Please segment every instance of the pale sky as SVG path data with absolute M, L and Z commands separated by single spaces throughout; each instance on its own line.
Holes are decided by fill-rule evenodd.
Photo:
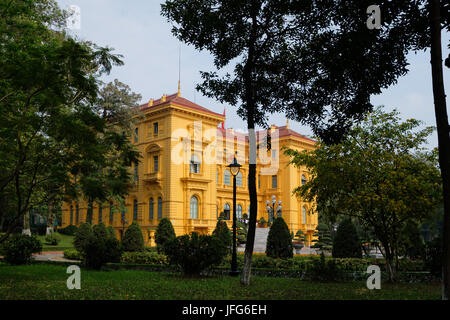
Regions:
M 180 42 L 171 34 L 171 25 L 160 14 L 160 0 L 56 0 L 64 10 L 71 5 L 79 6 L 81 13 L 81 28 L 71 32 L 81 39 L 91 41 L 101 46 L 115 47 L 115 52 L 124 55 L 124 66 L 114 68 L 109 76 L 105 77 L 102 81 L 111 81 L 116 78 L 130 86 L 133 91 L 142 95 L 144 104 L 151 98 L 158 99 L 165 93 L 170 94 L 177 92 L 179 66 L 178 68 Z M 400 111 L 402 119 L 414 118 L 424 121 L 426 126 L 436 126 L 432 90 L 430 55 L 427 51 L 409 55 L 410 70 L 407 75 L 399 79 L 398 84 L 385 90 L 381 95 L 373 96 L 371 100 L 374 105 L 384 105 L 387 112 L 395 108 Z M 203 96 L 195 90 L 196 83 L 202 83 L 199 71 L 215 71 L 212 56 L 207 52 L 198 52 L 191 46 L 181 43 L 181 90 L 182 96 L 220 114 L 226 109 L 226 127 L 246 131 L 246 123 L 236 115 L 236 110 L 233 106 L 224 105 L 215 100 Z M 312 130 L 295 122 L 290 120 L 290 128 L 304 135 L 312 136 Z M 283 114 L 269 115 L 269 123 L 281 126 L 287 124 Z M 444 67 L 444 79 L 447 96 L 450 89 L 450 70 Z M 449 51 L 447 47 L 450 36 L 443 31 L 443 57 L 448 56 Z M 429 139 L 428 147 L 437 147 L 437 136 L 436 131 Z M 447 98 L 447 108 L 449 103 Z

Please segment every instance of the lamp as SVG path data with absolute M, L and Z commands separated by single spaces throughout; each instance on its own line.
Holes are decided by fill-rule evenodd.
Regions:
M 232 163 L 231 164 L 227 166 L 230 170 L 230 171 L 233 176 L 233 246 L 231 266 L 231 270 L 230 275 L 235 276 L 236 276 L 240 273 L 237 269 L 237 263 L 236 240 L 236 176 L 239 172 L 241 167 L 241 165 L 237 162 L 236 155 L 235 156 Z

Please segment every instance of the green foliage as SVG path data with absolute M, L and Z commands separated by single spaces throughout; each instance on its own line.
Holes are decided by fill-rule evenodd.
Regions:
M 443 248 L 443 241 L 441 237 L 435 237 L 431 242 L 426 243 L 425 252 L 425 265 L 426 269 L 436 276 L 441 277 L 442 275 Z
M 289 229 L 282 217 L 277 217 L 274 221 L 271 227 L 268 235 L 266 249 L 266 253 L 268 257 L 276 258 L 280 258 L 284 259 L 293 257 L 293 251 L 292 240 L 290 234 Z
M 16 234 L 11 237 L 2 245 L 4 254 L 5 261 L 11 264 L 17 265 L 29 263 L 31 260 L 32 254 L 41 252 L 42 248 L 42 244 L 36 237 L 32 236 L 24 235 L 20 234 Z
M 66 226 L 68 227 L 58 229 L 57 232 L 64 235 L 74 236 L 77 230 L 78 230 L 77 226 L 72 225 Z
M 72 260 L 81 260 L 82 258 L 81 254 L 75 249 L 68 249 L 64 250 L 64 258 Z
M 420 259 L 424 257 L 425 253 L 425 244 L 420 233 L 419 227 L 416 223 L 412 221 L 408 221 L 403 227 L 399 241 L 400 245 L 399 251 L 400 255 L 408 257 L 411 259 Z
M 295 236 L 291 237 L 293 238 L 293 241 L 298 242 L 304 244 L 306 240 L 305 234 L 304 234 L 302 230 L 298 230 L 295 235 Z
M 267 222 L 264 217 L 261 217 L 258 222 L 258 225 L 261 227 L 265 227 L 267 224 Z
M 143 251 L 144 249 L 144 241 L 142 232 L 140 227 L 138 223 L 134 221 L 126 230 L 122 240 L 122 247 L 125 252 L 136 252 Z
M 326 260 L 323 252 L 322 252 L 319 259 L 315 259 L 312 264 L 308 265 L 307 273 L 311 280 L 320 281 L 327 281 L 325 282 L 335 281 L 338 279 L 339 273 L 338 267 L 334 259 Z
M 157 227 L 157 229 L 155 233 L 155 242 L 157 245 L 157 249 L 159 253 L 163 253 L 164 251 L 164 245 L 169 241 L 175 239 L 176 236 L 175 233 L 173 226 L 171 222 L 168 218 L 164 218 L 162 219 L 161 219 Z
M 114 228 L 115 227 L 109 226 L 107 227 L 108 237 L 112 239 L 116 239 L 116 234 Z
M 333 220 L 340 216 L 346 216 L 356 218 L 365 230 L 374 230 L 374 235 L 382 243 L 389 265 L 396 266 L 394 261 L 399 254 L 397 242 L 407 221 L 422 221 L 432 213 L 442 201 L 442 180 L 438 169 L 437 150 L 429 151 L 421 146 L 433 131 L 431 127 L 419 130 L 421 122 L 413 119 L 402 122 L 397 111 L 386 113 L 379 107 L 358 125 L 352 127 L 347 138 L 340 143 L 331 145 L 322 144 L 313 151 L 300 152 L 293 150 L 286 150 L 286 154 L 291 157 L 291 162 L 296 166 L 309 169 L 311 177 L 306 184 L 295 189 L 296 194 L 305 201 L 315 202 L 317 211 Z M 395 280 L 395 268 L 390 271 L 390 280 Z
M 313 239 L 312 241 L 314 244 L 310 247 L 318 249 L 322 251 L 328 251 L 332 250 L 332 240 L 330 231 L 327 224 L 321 223 L 320 222 L 317 226 L 315 231 L 313 235 Z
M 110 237 L 110 235 L 104 223 L 102 223 L 94 225 L 92 229 L 95 236 L 100 237 L 98 238 L 106 239 Z
M 227 248 L 231 249 L 233 238 L 232 234 L 228 227 L 226 222 L 221 219 L 220 218 L 217 222 L 216 227 L 212 234 L 214 236 L 218 238 Z
M 116 127 L 107 123 L 107 119 L 98 114 L 96 108 L 105 102 L 99 98 L 102 75 L 110 72 L 113 66 L 123 64 L 119 55 L 113 55 L 112 49 L 99 47 L 89 41 L 74 38 L 65 30 L 67 14 L 60 9 L 56 1 L 50 0 L 0 2 L 0 46 L 2 50 L 0 57 L 0 129 L 0 195 L 0 217 L 6 230 L 10 233 L 17 227 L 17 223 L 33 208 L 51 204 L 54 209 L 61 201 L 83 197 L 92 201 L 121 196 L 127 193 L 131 179 L 127 167 L 139 159 L 139 154 L 127 137 L 123 137 Z M 57 217 L 50 209 L 49 221 Z M 118 86 L 123 95 L 127 94 L 123 86 Z M 123 103 L 124 98 L 116 103 Z M 110 104 L 109 110 L 115 107 Z
M 228 249 L 221 240 L 216 237 L 207 235 L 199 235 L 194 232 L 189 235 L 184 235 L 168 241 L 164 246 L 164 251 L 168 258 L 171 265 L 175 265 L 180 267 L 185 275 L 191 276 L 194 275 L 198 275 L 204 270 L 211 266 L 220 264 L 228 252 Z
M 158 252 L 149 252 L 143 251 L 145 252 L 124 252 L 122 255 L 121 259 L 121 263 L 126 264 L 140 264 L 161 265 L 166 265 L 167 263 L 167 258 L 165 255 L 157 253 Z
M 45 244 L 55 246 L 59 244 L 61 240 L 61 238 L 58 234 L 53 232 L 45 237 Z
M 240 221 L 237 221 L 236 224 L 236 235 L 238 244 L 245 244 L 247 241 L 247 233 L 248 233 L 246 225 Z
M 332 256 L 336 258 L 362 258 L 362 249 L 361 244 L 356 228 L 350 219 L 347 218 L 340 222 L 335 236 L 333 240 Z
M 83 248 L 89 237 L 92 233 L 93 232 L 92 228 L 90 224 L 86 222 L 83 222 L 79 227 L 75 234 L 73 241 L 74 246 L 77 251 L 82 252 L 83 252 Z

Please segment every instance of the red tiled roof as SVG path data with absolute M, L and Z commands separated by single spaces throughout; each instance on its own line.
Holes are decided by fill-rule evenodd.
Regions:
M 311 142 L 315 143 L 318 142 L 314 140 L 296 132 L 296 131 L 289 129 L 285 126 L 280 127 L 274 126 L 278 130 L 279 138 L 289 136 L 293 136 L 310 141 Z M 240 136 L 244 136 L 246 142 L 248 142 L 248 134 L 246 134 L 239 132 L 234 131 L 233 135 L 237 137 Z M 228 130 L 229 131 L 230 129 L 223 129 L 219 127 L 218 126 L 217 131 L 220 132 L 221 136 L 225 137 L 226 135 L 226 131 Z M 256 131 L 257 135 L 261 135 L 264 134 L 264 130 L 258 130 L 260 131 Z
M 171 102 L 178 105 L 189 108 L 194 110 L 203 112 L 217 116 L 223 117 L 223 115 L 212 111 L 199 105 L 188 100 L 180 96 L 179 97 L 177 93 L 170 95 L 166 96 L 166 101 L 163 102 L 162 99 L 154 100 L 152 106 L 148 106 L 148 103 L 140 105 L 139 107 L 141 111 L 143 111 L 158 107 L 158 106 L 166 104 Z

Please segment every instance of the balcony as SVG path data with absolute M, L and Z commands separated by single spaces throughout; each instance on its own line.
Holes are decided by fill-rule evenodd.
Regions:
M 150 173 L 144 174 L 144 176 L 142 180 L 149 183 L 160 183 L 162 180 L 162 174 L 159 172 L 153 172 L 155 173 Z
M 193 219 L 189 218 L 188 220 L 187 218 L 187 225 L 191 227 L 208 227 L 208 220 L 204 219 Z

